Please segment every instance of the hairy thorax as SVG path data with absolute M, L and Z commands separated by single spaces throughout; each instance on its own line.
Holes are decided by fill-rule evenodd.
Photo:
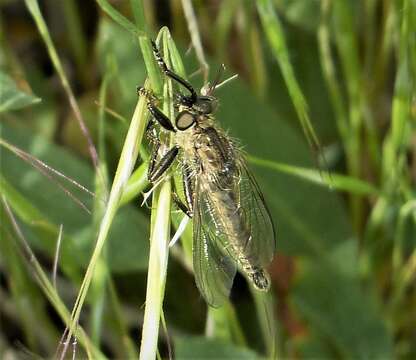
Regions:
M 202 124 L 199 124 L 187 130 L 176 134 L 176 142 L 183 150 L 182 158 L 185 163 L 194 173 L 207 179 L 213 181 L 219 177 L 226 174 L 225 173 L 229 167 L 230 158 L 230 154 L 227 154 L 229 145 L 212 125 L 211 121 L 206 121 Z

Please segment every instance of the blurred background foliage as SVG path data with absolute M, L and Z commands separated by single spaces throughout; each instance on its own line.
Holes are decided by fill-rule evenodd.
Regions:
M 212 79 L 220 63 L 225 63 L 229 75 L 237 73 L 240 77 L 217 91 L 221 104 L 216 118 L 232 137 L 238 138 L 249 157 L 277 227 L 278 252 L 269 270 L 272 277 L 275 316 L 268 314 L 269 321 L 277 327 L 277 334 L 262 334 L 254 303 L 244 279 L 237 275 L 231 296 L 232 307 L 219 314 L 225 325 L 210 331 L 206 321 L 206 305 L 197 290 L 180 251 L 173 250 L 169 263 L 164 310 L 168 333 L 160 329 L 159 352 L 165 358 L 173 351 L 175 358 L 254 358 L 266 354 L 266 336 L 277 337 L 277 356 L 284 358 L 416 358 L 416 198 L 416 94 L 416 0 L 278 0 L 272 1 L 200 0 L 192 2 Z M 53 355 L 66 325 L 61 314 L 39 288 L 22 239 L 27 241 L 47 275 L 51 277 L 57 240 L 62 229 L 56 288 L 64 305 L 70 310 L 91 255 L 101 211 L 93 197 L 38 163 L 36 158 L 102 197 L 89 155 L 88 144 L 77 122 L 68 97 L 25 2 L 18 0 L 1 0 L 0 5 L 0 97 L 1 161 L 0 192 L 2 196 L 0 238 L 0 357 L 20 358 L 29 354 Z M 102 161 L 101 171 L 112 180 L 137 98 L 135 86 L 143 84 L 147 73 L 136 37 L 102 11 L 108 3 L 132 22 L 144 20 L 137 1 L 46 0 L 38 2 L 65 74 Z M 119 210 L 112 226 L 103 264 L 110 275 L 104 286 L 95 280 L 80 320 L 94 346 L 109 358 L 125 358 L 137 354 L 142 322 L 149 246 L 149 208 L 140 206 L 142 196 L 135 196 Z M 146 29 L 152 39 L 162 26 L 167 26 L 182 55 L 191 82 L 197 87 L 203 86 L 203 72 L 191 44 L 188 19 L 179 0 L 143 0 Z M 294 79 L 285 77 L 285 60 L 290 61 L 307 106 L 293 98 Z M 311 120 L 322 146 L 318 148 L 298 120 L 304 110 Z M 329 180 L 316 169 L 317 161 L 333 173 Z M 82 356 L 82 346 L 76 347 L 77 355 Z

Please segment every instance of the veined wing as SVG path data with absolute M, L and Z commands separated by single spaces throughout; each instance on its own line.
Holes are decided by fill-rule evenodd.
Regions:
M 251 260 L 253 264 L 261 267 L 265 267 L 272 261 L 276 248 L 275 231 L 271 216 L 259 187 L 254 177 L 248 169 L 244 159 L 240 154 L 236 154 L 239 158 L 237 160 L 240 176 L 236 191 L 238 191 L 239 197 L 239 205 L 244 219 L 249 229 L 251 235 L 244 246 L 244 254 Z
M 196 183 L 193 224 L 193 263 L 197 287 L 205 299 L 208 304 L 214 307 L 219 307 L 228 298 L 236 272 L 237 267 L 235 262 L 226 252 L 224 246 L 228 241 L 223 233 L 217 228 L 216 221 L 213 217 L 209 207 L 209 203 L 208 192 L 201 191 L 200 184 Z

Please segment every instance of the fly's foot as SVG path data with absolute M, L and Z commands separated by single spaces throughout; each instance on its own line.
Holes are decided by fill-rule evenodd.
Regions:
M 268 291 L 270 287 L 270 282 L 269 275 L 262 269 L 257 269 L 252 273 L 248 274 L 249 277 L 252 281 L 254 286 L 257 290 L 264 291 Z
M 148 103 L 155 103 L 157 100 L 156 96 L 153 94 L 152 90 L 148 89 L 147 89 L 143 86 L 137 86 L 136 88 L 136 92 L 139 97 L 144 97 L 147 99 Z

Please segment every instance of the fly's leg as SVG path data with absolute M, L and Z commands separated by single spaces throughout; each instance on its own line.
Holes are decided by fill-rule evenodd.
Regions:
M 193 216 L 193 214 L 191 210 L 183 203 L 175 191 L 172 195 L 173 200 L 178 208 L 190 218 L 194 217 Z
M 190 93 L 190 96 L 181 96 L 179 101 L 183 105 L 190 107 L 196 103 L 198 96 L 192 85 L 184 79 L 178 75 L 168 68 L 160 53 L 159 49 L 157 47 L 156 43 L 152 40 L 152 45 L 154 54 L 157 62 L 164 74 L 177 82 L 187 89 Z
M 160 146 L 160 141 L 156 138 L 152 138 L 152 140 L 154 144 L 152 152 L 150 157 L 148 170 L 147 175 L 149 182 L 152 177 L 152 175 L 155 171 L 156 161 L 158 153 Z
M 176 130 L 173 126 L 170 120 L 161 110 L 157 108 L 155 104 L 156 100 L 152 93 L 148 90 L 143 87 L 138 87 L 137 90 L 137 95 L 146 97 L 147 101 L 147 107 L 149 111 L 155 120 L 157 120 L 160 125 L 166 130 L 176 132 Z
M 150 162 L 148 176 L 148 180 L 153 183 L 157 181 L 167 170 L 171 165 L 178 154 L 179 148 L 177 145 L 173 146 L 160 160 L 156 165 L 156 161 L 157 151 L 159 147 L 157 143 L 155 151 L 153 151 Z
M 186 203 L 186 205 L 184 204 L 176 193 L 173 193 L 173 199 L 178 208 L 184 212 L 189 218 L 193 218 L 193 184 L 191 179 L 189 170 L 185 169 L 184 172 L 183 179 L 183 184 Z
M 182 181 L 183 179 L 183 184 L 186 202 L 189 210 L 192 215 L 193 215 L 193 211 L 194 205 L 193 200 L 194 202 L 194 186 L 189 169 L 185 167 L 183 176 Z

